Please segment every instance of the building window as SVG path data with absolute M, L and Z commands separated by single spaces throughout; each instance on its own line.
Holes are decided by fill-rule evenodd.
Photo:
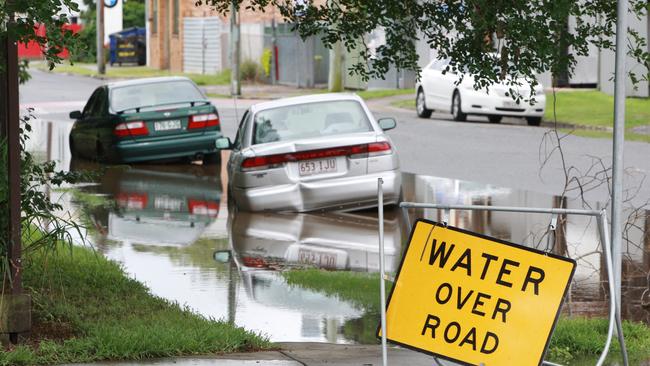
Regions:
M 178 35 L 179 33 L 180 22 L 179 15 L 180 11 L 179 10 L 179 0 L 172 0 L 173 2 L 173 34 L 174 34 Z
M 152 16 L 151 33 L 155 33 L 157 32 L 158 18 L 158 0 L 153 0 L 152 3 Z

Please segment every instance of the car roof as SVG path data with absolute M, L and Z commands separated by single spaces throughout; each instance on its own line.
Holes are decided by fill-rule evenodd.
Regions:
M 310 103 L 318 102 L 337 101 L 351 100 L 363 103 L 363 99 L 357 95 L 352 93 L 325 93 L 321 94 L 316 94 L 294 97 L 284 98 L 256 104 L 251 107 L 251 112 L 255 113 L 259 111 L 280 107 Z
M 168 76 L 166 77 L 159 77 L 143 78 L 118 81 L 107 84 L 107 88 L 117 88 L 127 86 L 141 85 L 155 83 L 177 81 L 188 81 L 193 83 L 190 78 L 179 76 Z

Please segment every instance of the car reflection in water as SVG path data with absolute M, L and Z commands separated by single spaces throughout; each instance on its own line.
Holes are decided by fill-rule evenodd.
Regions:
M 327 212 L 319 214 L 291 213 L 255 213 L 230 210 L 228 222 L 231 250 L 216 251 L 213 256 L 216 261 L 229 263 L 238 270 L 241 283 L 249 300 L 270 308 L 294 311 L 302 314 L 301 337 L 305 339 L 320 339 L 325 336 L 325 341 L 339 343 L 352 341 L 349 336 L 341 334 L 344 324 L 360 319 L 365 320 L 367 310 L 340 298 L 312 289 L 289 285 L 278 270 L 293 268 L 316 268 L 334 270 L 369 272 L 379 272 L 378 222 L 375 211 L 369 211 L 351 213 Z M 385 213 L 385 243 L 386 271 L 395 272 L 399 263 L 402 229 L 395 209 Z M 372 313 L 370 325 L 374 330 L 376 323 Z
M 107 167 L 94 193 L 104 194 L 115 199 L 114 209 L 104 210 L 94 210 L 91 218 L 99 232 L 108 240 L 154 245 L 188 245 L 194 242 L 211 222 L 217 217 L 220 208 L 221 194 L 221 184 L 217 173 L 218 166 L 179 165 L 139 165 L 135 167 L 121 166 Z M 102 167 L 92 162 L 74 159 L 71 163 L 71 170 L 101 171 Z
M 374 212 L 363 212 L 349 213 L 329 212 L 318 214 L 281 213 L 255 213 L 238 211 L 229 215 L 230 235 L 235 261 L 243 272 L 258 269 L 273 269 L 291 267 L 311 267 L 335 270 L 345 270 L 371 272 L 379 272 L 378 221 Z M 385 222 L 385 246 L 386 272 L 393 272 L 397 269 L 401 245 L 401 234 L 399 222 L 396 215 L 397 210 L 392 210 L 386 213 Z

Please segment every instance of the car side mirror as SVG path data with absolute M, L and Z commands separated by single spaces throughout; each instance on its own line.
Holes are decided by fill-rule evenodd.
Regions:
M 232 144 L 229 138 L 227 137 L 221 137 L 216 140 L 216 148 L 220 150 L 228 150 L 232 149 Z
M 216 262 L 223 263 L 230 263 L 232 254 L 230 250 L 218 250 L 213 253 L 213 258 Z
M 395 119 L 391 117 L 386 117 L 388 118 L 382 118 L 378 120 L 379 126 L 385 131 L 393 129 L 396 127 L 396 121 Z
M 82 118 L 82 114 L 81 111 L 77 110 L 76 110 L 69 113 L 69 118 L 74 119 L 80 119 Z

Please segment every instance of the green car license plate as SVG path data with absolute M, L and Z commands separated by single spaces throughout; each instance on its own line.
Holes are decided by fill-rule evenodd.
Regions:
M 154 130 L 157 131 L 164 131 L 180 129 L 181 127 L 181 121 L 179 120 L 168 120 L 164 121 L 159 121 L 154 123 Z

